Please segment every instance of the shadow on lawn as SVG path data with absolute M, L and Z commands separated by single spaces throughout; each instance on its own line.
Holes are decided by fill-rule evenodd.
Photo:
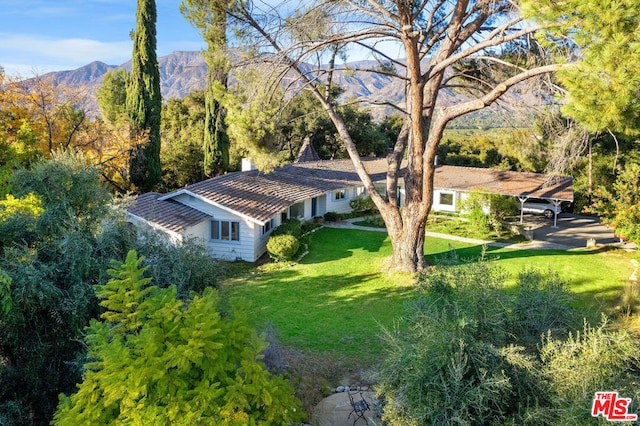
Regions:
M 307 276 L 285 281 L 277 274 L 262 282 L 257 287 L 253 286 L 249 300 L 252 315 L 258 323 L 269 322 L 275 326 L 286 344 L 318 352 L 336 352 L 358 360 L 372 360 L 378 357 L 382 348 L 380 337 L 381 331 L 380 326 L 392 327 L 395 319 L 402 314 L 404 302 L 414 294 L 415 288 L 382 276 L 378 273 L 369 272 L 360 274 L 344 274 L 338 273 Z
M 390 244 L 385 233 L 358 230 L 334 228 L 323 228 L 310 236 L 309 241 L 310 254 L 303 258 L 301 263 L 319 263 L 341 259 L 353 256 L 353 250 L 363 250 L 367 252 L 374 253 L 380 252 L 385 244 L 390 250 Z
M 535 259 L 539 257 L 560 256 L 577 256 L 592 255 L 606 250 L 593 250 L 589 251 L 585 250 L 580 251 L 556 250 L 551 249 L 547 250 L 537 250 L 513 248 L 506 249 L 501 247 L 491 246 L 486 246 L 486 255 L 488 259 L 506 259 L 529 258 Z M 436 253 L 430 253 L 425 256 L 428 261 L 434 264 L 438 264 L 438 260 L 445 258 L 454 250 L 460 259 L 474 261 L 479 259 L 482 254 L 484 245 L 477 245 L 468 247 L 458 248 L 451 246 L 449 250 L 440 251 Z

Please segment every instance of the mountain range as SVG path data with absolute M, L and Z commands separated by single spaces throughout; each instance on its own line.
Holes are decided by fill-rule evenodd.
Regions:
M 358 69 L 375 67 L 376 63 L 372 61 L 360 61 L 346 64 L 347 71 L 335 71 L 334 80 L 343 90 L 342 99 L 369 99 L 401 104 L 404 97 L 404 87 L 402 82 L 380 73 L 364 72 L 357 72 Z M 206 75 L 206 64 L 200 51 L 176 51 L 168 55 L 158 58 L 161 86 L 161 92 L 164 99 L 184 97 L 193 91 L 203 89 Z M 88 110 L 97 113 L 98 109 L 95 95 L 101 84 L 105 74 L 110 71 L 122 68 L 131 71 L 131 60 L 120 65 L 111 65 L 98 61 L 94 62 L 73 70 L 48 73 L 44 76 L 52 77 L 55 83 L 76 87 L 85 87 L 89 94 L 89 105 L 82 105 Z M 440 93 L 439 103 L 444 106 L 458 103 L 467 99 L 464 95 L 456 94 L 448 90 Z M 393 112 L 389 107 L 374 105 L 370 107 L 374 118 L 379 119 Z

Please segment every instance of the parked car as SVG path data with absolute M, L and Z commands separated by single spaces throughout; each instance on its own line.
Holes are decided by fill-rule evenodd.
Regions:
M 550 200 L 535 198 L 529 198 L 522 205 L 522 211 L 525 213 L 544 215 L 546 218 L 551 219 L 554 217 L 554 214 L 558 214 L 562 212 L 562 209 L 560 205 L 554 205 Z

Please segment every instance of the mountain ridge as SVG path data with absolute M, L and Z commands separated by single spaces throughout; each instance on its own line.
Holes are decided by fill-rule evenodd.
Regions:
M 335 70 L 333 81 L 343 89 L 341 99 L 367 99 L 371 101 L 385 102 L 402 105 L 404 97 L 404 86 L 401 80 L 392 78 L 382 73 L 357 71 L 362 68 L 374 69 L 377 64 L 374 60 L 362 60 L 344 64 L 345 70 Z M 195 90 L 204 89 L 207 66 L 200 51 L 175 51 L 168 55 L 157 57 L 160 75 L 161 91 L 163 99 L 182 98 Z M 52 77 L 55 84 L 61 84 L 73 87 L 85 87 L 88 91 L 89 100 L 87 105 L 83 105 L 92 115 L 100 115 L 96 99 L 96 93 L 102 83 L 105 73 L 119 69 L 131 70 L 131 60 L 119 65 L 110 65 L 100 61 L 94 61 L 86 65 L 73 70 L 60 71 L 47 73 L 44 77 Z M 438 103 L 444 107 L 469 99 L 465 96 L 445 88 L 441 93 Z M 380 119 L 394 112 L 393 107 L 381 105 L 369 105 L 374 119 Z

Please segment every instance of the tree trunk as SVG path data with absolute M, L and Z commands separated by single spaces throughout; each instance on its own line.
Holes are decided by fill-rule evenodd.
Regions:
M 389 234 L 393 250 L 392 258 L 389 267 L 393 270 L 411 272 L 421 271 L 425 265 L 424 252 L 425 230 L 425 222 L 417 215 L 409 215 L 405 213 L 402 216 L 402 227 L 391 227 Z M 410 206 L 405 206 L 405 210 L 408 210 Z

